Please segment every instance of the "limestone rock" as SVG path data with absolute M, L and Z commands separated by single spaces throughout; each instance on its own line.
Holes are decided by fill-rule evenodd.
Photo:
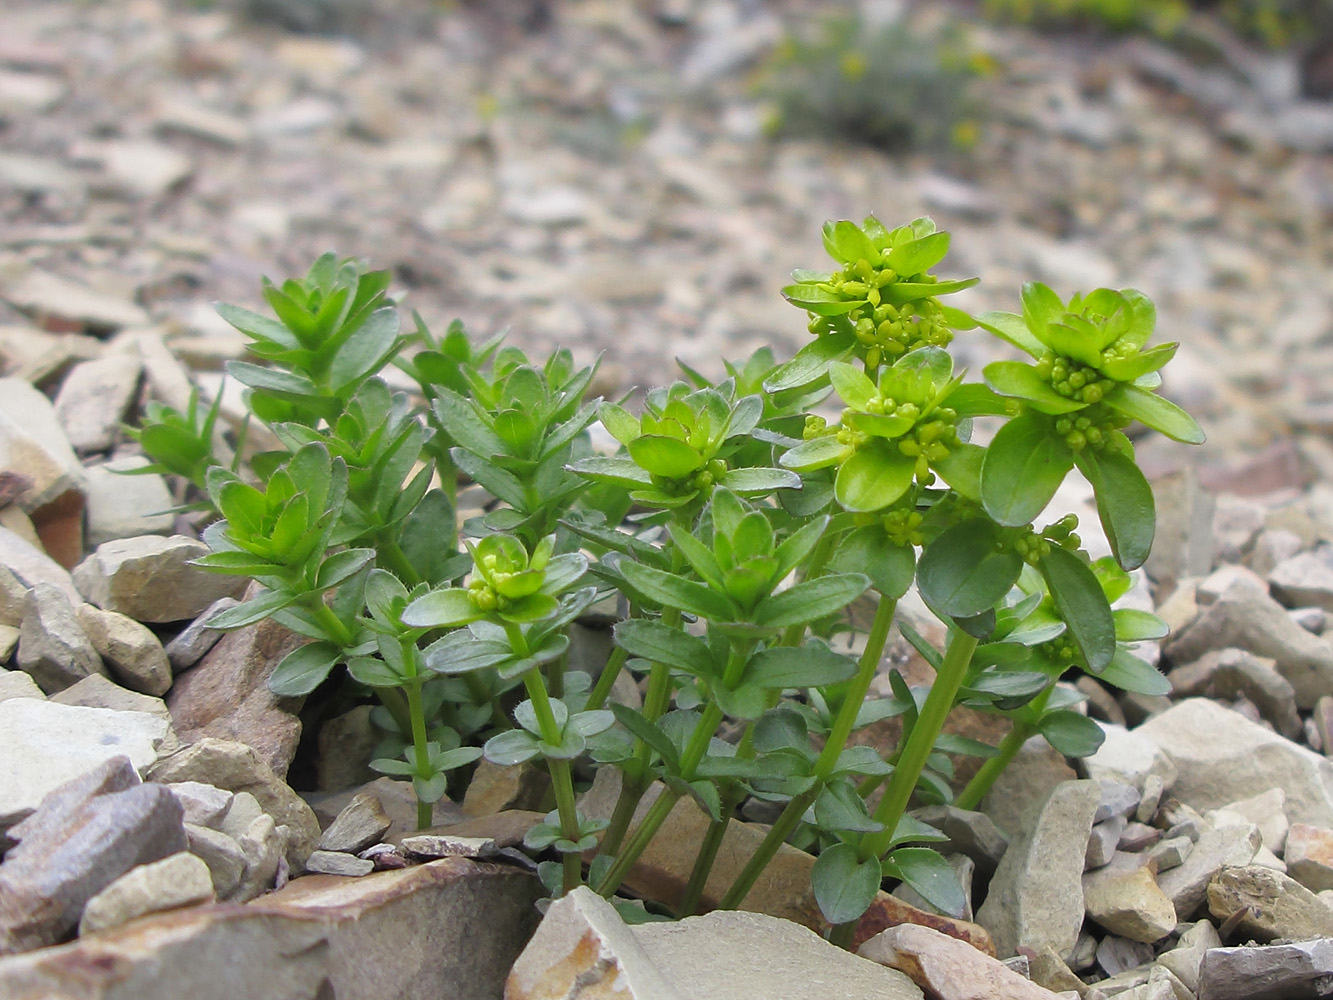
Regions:
M 1177 770 L 1171 760 L 1151 741 L 1144 739 L 1140 730 L 1131 730 L 1112 724 L 1101 724 L 1105 739 L 1096 753 L 1079 761 L 1079 767 L 1088 778 L 1098 781 L 1113 781 L 1142 791 L 1151 777 L 1157 778 L 1165 789 L 1170 789 L 1176 780 Z
M 976 863 L 978 870 L 987 875 L 991 874 L 1002 858 L 1008 846 L 1009 840 L 986 814 L 949 805 L 940 805 L 918 809 L 913 812 L 914 817 L 934 827 L 950 839 L 935 846 L 942 852 L 959 852 L 969 857 Z
M 1265 848 L 1275 853 L 1283 850 L 1290 826 L 1286 813 L 1286 792 L 1280 787 L 1274 787 L 1249 798 L 1229 803 L 1219 809 L 1205 813 L 1205 819 L 1215 827 L 1240 823 L 1253 823 L 1259 828 Z
M 348 877 L 359 877 L 367 875 L 376 869 L 373 861 L 359 858 L 352 854 L 337 851 L 315 850 L 306 861 L 307 872 Z
M 106 452 L 114 446 L 119 436 L 121 423 L 135 398 L 143 365 L 135 353 L 109 353 L 100 358 L 76 364 L 65 377 L 55 401 L 55 411 L 69 441 L 77 453 Z
M 289 652 L 309 641 L 273 620 L 266 620 L 223 636 L 195 667 L 178 677 L 166 699 L 178 731 L 184 739 L 194 741 L 206 738 L 230 740 L 250 745 L 279 777 L 284 776 L 298 745 L 302 726 L 297 715 L 302 699 L 283 698 L 272 693 L 266 684 L 274 666 Z
M 236 842 L 245 860 L 245 866 L 240 881 L 230 896 L 237 901 L 247 901 L 255 898 L 275 887 L 275 880 L 287 849 L 289 828 L 276 824 L 272 816 L 266 813 L 262 813 L 251 821 L 249 825 L 236 833 Z
M 159 473 L 126 475 L 128 471 L 141 468 L 149 463 L 141 455 L 113 459 L 105 463 L 84 467 L 87 486 L 86 506 L 87 544 L 95 548 L 110 541 L 150 534 L 168 535 L 172 532 L 174 517 L 166 512 L 174 503 L 165 481 Z
M 112 882 L 87 901 L 79 925 L 79 936 L 103 931 L 144 915 L 212 901 L 215 895 L 208 865 L 189 852 L 179 852 L 155 862 L 135 867 Z
M 464 796 L 463 811 L 467 816 L 481 816 L 512 809 L 541 810 L 550 794 L 550 782 L 545 770 L 529 762 L 508 766 L 497 765 L 483 759 L 478 762 L 477 768 Z
M 95 770 L 114 758 L 126 758 L 140 772 L 158 760 L 157 748 L 168 728 L 161 719 L 142 713 L 63 705 L 48 701 L 24 698 L 0 702 L 0 781 L 0 829 L 10 826 L 36 810 L 46 796 L 68 781 Z
M 1238 577 L 1191 626 L 1168 642 L 1164 650 L 1175 663 L 1195 661 L 1209 651 L 1235 647 L 1274 660 L 1277 671 L 1291 683 L 1299 707 L 1307 709 L 1333 687 L 1333 645 L 1309 634 L 1290 618 L 1283 607 L 1269 595 L 1261 583 Z
M 165 757 L 180 750 L 180 742 L 173 728 L 170 713 L 161 698 L 135 692 L 116 684 L 104 675 L 94 674 L 51 696 L 49 700 L 56 704 L 108 709 L 120 712 L 135 712 L 148 714 L 162 720 L 167 729 L 157 750 L 159 757 Z
M 1100 787 L 1093 781 L 1069 781 L 1056 786 L 1031 814 L 1025 833 L 1012 842 L 991 883 L 989 893 L 977 916 L 978 922 L 992 933 L 999 955 L 1013 955 L 1020 946 L 1032 948 L 1048 945 L 1064 956 L 1074 947 L 1084 915 L 1082 877 L 1086 846 L 1100 798 Z
M 375 779 L 375 773 L 369 766 L 369 762 L 376 756 L 375 751 L 383 736 L 371 721 L 372 705 L 361 705 L 328 720 L 319 730 L 318 786 L 321 790 L 333 792 L 364 784 Z
M 150 629 L 126 615 L 101 610 L 85 602 L 75 609 L 77 620 L 91 644 L 107 667 L 124 686 L 134 691 L 159 696 L 167 692 L 172 684 L 171 666 L 160 641 Z
M 551 905 L 536 934 L 515 963 L 505 985 L 505 1000 L 544 1000 L 551 997 L 585 1000 L 614 995 L 641 1000 L 684 1000 L 691 997 L 708 997 L 712 1000 L 746 1000 L 758 996 L 800 1000 L 825 1000 L 831 982 L 846 996 L 877 996 L 887 1000 L 919 1000 L 922 992 L 902 973 L 837 950 L 807 929 L 772 917 L 739 911 L 720 911 L 676 922 L 627 926 L 609 903 L 582 886 Z
M 40 582 L 28 591 L 20 633 L 18 663 L 48 695 L 57 692 L 92 674 L 105 674 L 107 669 L 78 620 L 75 610 L 61 590 Z
M 1333 551 L 1327 545 L 1316 551 L 1297 554 L 1280 562 L 1268 575 L 1268 581 L 1275 597 L 1289 608 L 1318 607 L 1326 611 L 1333 611 Z
M 18 670 L 0 670 L 0 702 L 14 698 L 33 698 L 42 700 L 46 697 L 29 674 Z
M 218 899 L 231 899 L 240 885 L 246 869 L 246 857 L 236 840 L 220 831 L 186 822 L 184 826 L 189 852 L 204 862 L 209 871 L 214 893 Z
M 1065 758 L 1042 737 L 1033 737 L 1022 746 L 1012 762 L 999 776 L 981 804 L 981 809 L 1003 833 L 1012 837 L 1024 829 L 1023 812 L 1034 803 L 1043 801 L 1056 786 L 1078 777 Z
M 1188 920 L 1198 910 L 1207 895 L 1209 883 L 1218 872 L 1228 865 L 1246 865 L 1252 862 L 1262 843 L 1257 826 L 1247 825 L 1204 830 L 1198 840 L 1180 865 L 1158 875 L 1158 885 L 1170 900 L 1179 918 Z
M 1159 887 L 1150 868 L 1131 856 L 1122 856 L 1129 859 L 1126 863 L 1116 862 L 1084 875 L 1082 881 L 1083 894 L 1088 916 L 1113 934 L 1149 944 L 1159 941 L 1173 931 L 1177 923 L 1176 912 L 1170 900 Z
M 144 623 L 174 622 L 194 618 L 216 600 L 226 596 L 239 597 L 245 586 L 244 579 L 211 573 L 189 565 L 189 561 L 210 552 L 206 544 L 184 536 L 143 535 L 104 543 L 74 569 L 74 582 L 86 600 L 102 609 L 121 613 Z
M 141 308 L 128 299 L 98 291 L 85 284 L 67 279 L 37 268 L 29 268 L 0 283 L 0 297 L 50 328 L 53 322 L 94 332 L 107 332 L 124 327 L 148 326 L 149 318 Z
M 61 590 L 72 606 L 82 600 L 67 570 L 34 545 L 7 528 L 0 526 L 0 622 L 12 625 L 20 624 L 27 590 L 39 583 L 47 583 Z
M 76 927 L 86 901 L 135 866 L 166 857 L 186 848 L 180 806 L 170 794 L 158 786 L 137 784 L 138 779 L 128 758 L 118 757 L 56 789 L 28 819 L 9 830 L 9 837 L 19 841 L 0 865 L 0 955 L 56 943 Z
M 1326 991 L 1320 988 L 1333 976 L 1333 940 L 1322 938 L 1317 940 L 1262 946 L 1216 947 L 1206 952 L 1201 959 L 1197 990 L 1200 1000 L 1249 1000 L 1261 996 L 1266 1000 L 1305 1000 Z
M 174 672 L 181 672 L 197 664 L 225 634 L 221 631 L 209 628 L 206 623 L 215 615 L 240 603 L 236 598 L 223 597 L 213 603 L 164 647 Z
M 857 954 L 863 957 L 903 972 L 929 996 L 951 1000 L 1054 1000 L 1054 993 L 1011 970 L 1004 964 L 962 942 L 925 927 L 906 924 L 882 932 L 862 945 Z
M 1201 920 L 1191 925 L 1187 925 L 1174 948 L 1162 953 L 1158 958 L 1158 964 L 1167 968 L 1183 982 L 1188 989 L 1198 992 L 1200 967 L 1203 958 L 1210 950 L 1221 946 L 1221 940 L 1212 922 L 1208 920 Z
M 1284 859 L 1290 876 L 1312 891 L 1317 892 L 1327 889 L 1333 889 L 1333 830 L 1298 823 L 1292 825 L 1288 834 Z
M 21 509 L 30 514 L 55 502 L 68 493 L 83 494 L 85 487 L 82 467 L 47 397 L 21 377 L 0 378 L 0 469 L 20 472 L 30 480 L 30 486 L 16 498 Z
M 1236 924 L 1238 931 L 1264 941 L 1276 939 L 1303 940 L 1319 937 L 1333 937 L 1333 909 L 1292 878 L 1266 866 L 1225 867 L 1210 882 L 1207 889 L 1209 911 L 1221 921 L 1228 920 L 1245 911 Z
M 403 838 L 401 845 L 403 850 L 414 856 L 431 858 L 454 857 L 483 858 L 494 855 L 500 848 L 495 839 L 488 837 L 467 837 L 443 834 L 421 834 Z
M 391 821 L 390 829 L 381 837 L 385 842 L 398 843 L 403 836 L 417 832 L 417 802 L 411 782 L 381 776 L 360 786 L 333 793 L 308 794 L 304 796 L 323 827 L 329 826 L 354 798 L 363 793 L 374 795 Z M 461 807 L 445 796 L 432 805 L 432 830 L 458 822 L 464 819 Z M 496 815 L 503 817 L 513 815 L 512 811 Z M 524 811 L 523 816 L 533 815 L 541 816 L 545 813 L 530 814 Z M 525 834 L 531 823 L 521 831 Z M 518 842 L 523 838 L 520 832 Z
M 385 812 L 378 798 L 371 793 L 360 793 L 338 815 L 334 821 L 324 832 L 319 842 L 319 850 L 355 853 L 380 840 L 391 826 L 392 820 Z
M 1286 792 L 1286 813 L 1291 820 L 1333 828 L 1333 764 L 1326 758 L 1292 742 L 1208 699 L 1188 699 L 1138 728 L 1135 733 L 1152 741 L 1177 764 L 1180 776 L 1173 790 L 1177 797 L 1199 809 L 1216 808 L 1281 786 Z M 1226 740 L 1218 740 L 1217 733 L 1226 733 Z
M 234 797 L 232 793 L 209 784 L 193 781 L 185 781 L 164 785 L 182 805 L 184 823 L 196 824 L 214 829 L 218 828 L 232 805 Z
M 235 742 L 205 738 L 149 769 L 148 778 L 158 782 L 199 781 L 237 793 L 249 791 L 269 815 L 293 832 L 288 858 L 296 871 L 317 844 L 320 834 L 319 824 L 312 811 L 264 762 L 252 748 Z

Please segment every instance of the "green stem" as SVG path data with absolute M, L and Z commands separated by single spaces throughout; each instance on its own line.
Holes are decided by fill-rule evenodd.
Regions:
M 615 646 L 612 651 L 610 656 L 590 694 L 585 710 L 597 710 L 602 708 L 606 702 L 623 667 L 628 658 L 628 653 L 623 647 Z
M 999 776 L 1012 760 L 1026 740 L 1036 733 L 1035 728 L 1015 720 L 1012 728 L 1000 744 L 997 755 L 986 760 L 982 766 L 955 799 L 954 805 L 959 808 L 971 810 L 976 808 Z
M 555 795 L 562 836 L 572 842 L 578 842 L 581 833 L 569 759 L 547 757 L 546 761 Z M 540 670 L 534 669 L 525 672 L 523 676 L 526 691 L 532 703 L 544 741 L 557 747 L 562 741 L 562 730 L 556 719 Z M 564 878 L 563 883 L 564 892 L 570 892 L 581 883 L 581 861 L 577 852 L 568 852 L 563 857 Z
M 400 580 L 409 590 L 423 582 L 422 578 L 407 558 L 397 540 L 389 538 L 377 538 L 377 552 L 379 556 L 383 557 Z
M 832 536 L 826 531 L 816 544 L 802 578 L 805 582 L 814 579 L 821 575 L 834 550 Z M 790 625 L 784 632 L 778 644 L 782 646 L 797 646 L 805 636 L 807 625 Z
M 855 725 L 855 721 L 878 669 L 892 624 L 896 608 L 896 600 L 881 598 L 877 606 L 866 646 L 858 663 L 858 669 L 835 718 L 824 747 L 815 765 L 815 782 L 808 790 L 792 798 L 720 903 L 720 909 L 735 909 L 742 904 L 760 875 L 792 833 L 833 773 L 838 758 Z
M 355 644 L 355 634 L 333 611 L 324 601 L 320 594 L 314 593 L 308 595 L 303 605 L 312 615 L 331 641 L 344 649 Z
M 404 685 L 408 705 L 415 756 L 415 763 L 419 775 L 424 778 L 431 777 L 427 747 L 427 736 L 421 697 L 421 684 L 417 679 Z M 433 804 L 417 799 L 417 829 L 425 829 L 432 825 L 433 817 Z
M 608 899 L 620 886 L 633 864 L 643 852 L 680 797 L 680 793 L 664 786 L 662 791 L 630 838 L 623 851 L 615 856 L 615 860 L 595 890 Z
M 683 918 L 696 913 L 707 881 L 728 828 L 732 813 L 738 802 L 725 798 L 722 803 L 721 819 L 711 821 L 707 832 L 700 847 L 688 884 L 676 912 L 677 918 Z

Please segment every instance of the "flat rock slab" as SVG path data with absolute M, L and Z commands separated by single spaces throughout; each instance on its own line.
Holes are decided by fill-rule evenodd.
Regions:
M 720 911 L 680 921 L 627 926 L 611 904 L 583 886 L 552 904 L 532 940 L 517 961 L 505 984 L 505 1000 L 590 1000 L 613 996 L 633 1000 L 755 1000 L 828 1000 L 831 996 L 874 997 L 878 1000 L 920 1000 L 922 992 L 907 976 L 835 948 L 808 929 L 778 918 L 744 911 Z
M 856 954 L 904 973 L 930 995 L 952 1000 L 1055 1000 L 1056 994 L 1024 977 L 993 957 L 984 954 L 967 944 L 928 928 L 907 924 L 884 931 L 863 944 Z
M 1219 947 L 1208 950 L 1203 956 L 1199 971 L 1198 1000 L 1252 1000 L 1261 996 L 1265 1000 L 1301 1000 L 1327 994 L 1327 989 L 1319 990 L 1321 980 L 1326 984 L 1333 975 L 1333 939 L 1324 938 L 1302 942 L 1258 947 Z
M 104 542 L 73 571 L 74 583 L 85 599 L 103 609 L 118 612 L 145 623 L 162 623 L 194 619 L 211 604 L 223 597 L 239 597 L 245 586 L 245 580 L 207 572 L 188 564 L 211 551 L 203 542 L 184 536 L 143 535 Z
M 158 760 L 158 748 L 169 730 L 165 719 L 146 713 L 67 705 L 30 698 L 18 698 L 0 702 L 0 825 L 0 829 L 11 826 L 37 809 L 45 796 L 69 780 L 74 779 L 121 755 L 128 758 L 135 769 L 142 772 Z

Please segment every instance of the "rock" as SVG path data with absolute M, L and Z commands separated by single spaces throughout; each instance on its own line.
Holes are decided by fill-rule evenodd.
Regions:
M 1250 865 L 1261 844 L 1261 838 L 1257 828 L 1252 825 L 1205 830 L 1179 866 L 1158 874 L 1157 883 L 1174 907 L 1178 918 L 1185 920 L 1193 916 L 1205 900 L 1210 882 L 1216 874 L 1228 865 Z
M 0 469 L 20 472 L 32 482 L 17 498 L 20 508 L 30 514 L 57 502 L 66 494 L 82 495 L 84 488 L 82 469 L 52 405 L 45 395 L 19 377 L 0 378 Z
M 213 901 L 214 889 L 208 865 L 192 854 L 184 851 L 151 863 L 136 867 L 112 882 L 88 900 L 79 923 L 78 932 L 80 937 L 106 930 L 147 914 Z
M 1291 820 L 1333 828 L 1333 766 L 1325 757 L 1289 741 L 1208 699 L 1188 699 L 1138 728 L 1134 733 L 1158 746 L 1178 768 L 1179 776 L 1173 788 L 1175 795 L 1200 809 L 1216 808 L 1281 786 L 1286 792 L 1286 813 Z M 1227 733 L 1226 740 L 1217 740 L 1217 733 Z
M 998 955 L 1016 954 L 1018 947 L 1051 946 L 1059 954 L 1066 954 L 1074 947 L 1084 914 L 1081 880 L 1088 837 L 1100 798 L 1100 787 L 1093 781 L 1071 781 L 1058 784 L 1044 800 L 1034 804 L 1023 835 L 1013 841 L 996 871 L 985 903 L 978 912 L 976 920 L 994 936 Z
M 1144 779 L 1140 800 L 1133 819 L 1140 823 L 1148 823 L 1156 813 L 1166 789 L 1166 784 L 1163 778 L 1157 774 L 1149 774 Z
M 1156 871 L 1160 873 L 1180 866 L 1193 850 L 1194 842 L 1187 837 L 1175 837 L 1162 840 L 1151 847 L 1147 853 L 1149 861 Z
M 104 543 L 74 569 L 73 579 L 84 599 L 105 610 L 118 612 L 145 623 L 172 622 L 195 618 L 212 603 L 223 597 L 239 597 L 245 586 L 245 580 L 211 573 L 189 565 L 189 561 L 210 552 L 206 544 L 184 536 L 143 535 Z
M 262 812 L 243 830 L 236 834 L 236 842 L 245 860 L 245 867 L 240 881 L 231 897 L 237 901 L 249 901 L 273 889 L 288 848 L 289 827 L 276 825 L 273 816 Z
M 32 316 L 37 323 L 47 329 L 87 331 L 93 333 L 108 333 L 121 328 L 147 326 L 150 322 L 149 316 L 129 299 L 98 291 L 89 286 L 34 267 L 28 267 L 0 278 L 0 296 L 16 308 Z
M 1176 767 L 1165 753 L 1149 740 L 1144 739 L 1140 730 L 1131 731 L 1112 724 L 1100 724 L 1105 738 L 1097 753 L 1079 760 L 1079 767 L 1088 778 L 1097 781 L 1113 781 L 1137 789 L 1144 788 L 1150 777 L 1156 776 L 1161 782 L 1164 789 L 1172 788 L 1177 776 Z
M 1140 800 L 1140 794 L 1136 787 L 1110 779 L 1101 779 L 1099 783 L 1101 791 L 1101 798 L 1093 820 L 1096 824 L 1112 818 L 1124 818 L 1135 812 Z
M 28 819 L 9 830 L 9 837 L 19 842 L 0 865 L 0 954 L 9 954 L 56 943 L 76 927 L 86 901 L 135 866 L 160 859 L 186 848 L 180 806 L 168 792 L 155 785 L 140 785 L 129 758 L 118 757 L 54 790 Z
M 240 885 L 246 869 L 246 856 L 235 839 L 219 831 L 186 822 L 184 826 L 189 851 L 205 863 L 209 871 L 214 893 L 218 899 L 231 899 Z
M 942 852 L 959 852 L 971 858 L 984 875 L 989 876 L 1000 862 L 1010 842 L 985 813 L 961 809 L 951 805 L 939 805 L 913 810 L 914 817 L 934 827 L 950 839 L 934 846 Z
M 1314 892 L 1333 888 L 1333 830 L 1297 823 L 1292 825 L 1288 833 L 1284 858 L 1289 875 L 1304 886 Z
M 16 670 L 0 670 L 0 702 L 14 698 L 33 698 L 42 700 L 46 697 L 29 674 Z
M 76 943 L 0 960 L 0 995 L 18 998 L 68 996 L 69 983 L 77 981 L 80 1000 L 177 1000 L 185 989 L 194 1000 L 232 1000 L 239 997 L 262 997 L 266 1000 L 316 1000 L 320 997 L 355 997 L 361 1000 L 426 997 L 454 1000 L 500 996 L 504 977 L 532 931 L 538 917 L 532 903 L 540 893 L 536 880 L 514 869 L 447 858 L 431 864 L 352 879 L 316 875 L 296 881 L 250 905 L 214 904 L 150 916 Z
M 1274 660 L 1256 656 L 1244 650 L 1230 648 L 1207 653 L 1197 661 L 1178 667 L 1171 671 L 1168 678 L 1177 697 L 1202 696 L 1228 701 L 1243 697 L 1255 705 L 1264 719 L 1289 740 L 1297 738 L 1302 733 L 1302 722 L 1297 710 L 1294 690 L 1289 682 L 1276 671 Z
M 297 714 L 304 699 L 280 697 L 268 689 L 268 679 L 276 663 L 308 640 L 275 621 L 267 620 L 226 634 L 194 668 L 178 676 L 166 700 L 178 731 L 185 740 L 194 741 L 207 738 L 230 740 L 252 746 L 279 777 L 285 776 L 300 739 L 301 723 Z
M 318 786 L 321 791 L 336 791 L 364 784 L 375 779 L 375 774 L 369 765 L 383 736 L 371 721 L 372 705 L 362 705 L 326 721 L 319 731 Z
M 409 835 L 399 835 L 396 839 L 403 850 L 410 850 L 405 846 L 409 841 L 420 847 L 432 849 L 443 848 L 448 852 L 439 856 L 455 856 L 456 852 L 449 847 L 450 843 L 461 842 L 471 845 L 480 842 L 492 843 L 497 850 L 520 846 L 530 828 L 545 820 L 545 814 L 531 811 L 506 811 L 489 816 L 473 818 L 432 828 Z
M 1153 547 L 1145 566 L 1148 573 L 1163 590 L 1169 590 L 1180 578 L 1205 575 L 1211 569 L 1217 545 L 1214 538 L 1215 503 L 1212 494 L 1200 486 L 1196 472 L 1190 465 L 1180 470 L 1156 477 L 1152 481 L 1157 513 L 1157 524 Z
M 167 729 L 157 750 L 158 757 L 166 757 L 180 749 L 180 742 L 171 726 L 171 716 L 164 702 L 159 698 L 131 691 L 116 684 L 102 674 L 93 674 L 49 698 L 56 704 L 108 709 L 119 712 L 145 713 L 161 720 Z
M 1031 977 L 1033 982 L 1063 996 L 1066 991 L 1072 991 L 1079 997 L 1088 988 L 1073 972 L 1062 958 L 1048 945 L 1043 945 L 1028 953 Z
M 30 542 L 20 537 L 8 529 L 0 526 L 0 615 L 4 616 L 4 624 L 19 625 L 22 617 L 22 599 L 15 603 L 16 590 L 20 588 L 25 592 L 39 583 L 46 583 L 59 589 L 73 605 L 83 600 L 74 586 L 69 572 Z
M 511 809 L 540 810 L 544 808 L 550 795 L 550 782 L 545 770 L 529 762 L 508 766 L 496 765 L 482 758 L 479 763 L 463 799 L 463 812 L 469 816 L 483 816 Z
M 1158 964 L 1165 967 L 1180 979 L 1188 989 L 1198 992 L 1200 966 L 1203 958 L 1210 950 L 1221 946 L 1221 940 L 1214 925 L 1208 920 L 1200 920 L 1183 931 L 1175 947 L 1158 956 Z
M 152 631 L 132 618 L 113 612 L 103 611 L 89 604 L 80 604 L 75 610 L 77 620 L 94 649 L 119 682 L 131 690 L 151 695 L 162 695 L 170 689 L 172 682 L 171 666 L 160 641 Z
M 432 858 L 455 857 L 482 858 L 492 856 L 500 849 L 495 839 L 487 837 L 464 837 L 460 836 L 423 834 L 403 838 L 401 845 L 403 850 L 415 856 Z
M 1124 816 L 1115 816 L 1093 825 L 1085 856 L 1085 869 L 1090 870 L 1099 868 L 1109 863 L 1114 855 L 1128 822 Z
M 863 944 L 857 952 L 860 956 L 903 972 L 929 996 L 950 1000 L 1053 1000 L 1054 994 L 965 943 L 928 928 L 907 924 L 884 931 Z
M 1139 969 L 1152 960 L 1153 950 L 1150 945 L 1123 937 L 1108 935 L 1098 945 L 1096 951 L 1096 963 L 1110 976 L 1119 977 L 1132 970 Z M 1140 981 L 1146 981 L 1146 972 Z
M 149 714 L 63 705 L 44 700 L 21 698 L 0 702 L 0 759 L 6 763 L 0 770 L 0 829 L 10 826 L 36 810 L 46 796 L 65 783 L 104 766 L 108 760 L 127 758 L 133 768 L 142 771 L 158 760 L 157 748 L 168 728 L 162 720 Z
M 1323 938 L 1304 942 L 1240 947 L 1214 947 L 1203 955 L 1200 965 L 1197 989 L 1199 1000 L 1249 1000 L 1260 995 L 1266 1000 L 1301 1000 L 1328 992 L 1323 987 L 1333 975 L 1333 940 Z
M 209 784 L 193 781 L 185 781 L 164 785 L 182 805 L 184 823 L 193 824 L 218 829 L 231 806 L 234 798 L 232 793 Z
M 1293 532 L 1282 529 L 1263 529 L 1255 539 L 1251 550 L 1246 560 L 1248 567 L 1262 577 L 1268 577 L 1276 566 L 1300 552 L 1304 546 L 1302 538 Z
M 1083 896 L 1088 916 L 1114 935 L 1149 944 L 1155 943 L 1171 933 L 1177 922 L 1175 910 L 1171 902 L 1158 886 L 1151 870 L 1133 855 L 1121 855 L 1110 864 L 1084 875 L 1082 879 Z
M 207 627 L 206 622 L 216 614 L 235 606 L 240 602 L 236 598 L 224 597 L 216 601 L 164 646 L 174 672 L 181 672 L 195 665 L 222 637 L 225 633 Z
M 20 631 L 18 665 L 33 678 L 46 693 L 52 694 L 68 687 L 88 676 L 107 672 L 102 660 L 79 622 L 75 611 L 61 590 L 40 582 L 28 592 Z
M 1175 663 L 1191 662 L 1214 650 L 1236 647 L 1274 660 L 1277 671 L 1292 685 L 1299 708 L 1308 709 L 1333 686 L 1333 645 L 1311 635 L 1290 619 L 1282 605 L 1268 595 L 1263 585 L 1241 577 L 1236 579 L 1194 623 L 1166 644 L 1163 650 Z
M 1150 847 L 1161 839 L 1163 831 L 1136 821 L 1126 825 L 1117 844 L 1118 849 L 1129 852 L 1141 851 Z
M 404 836 L 417 832 L 417 802 L 412 783 L 382 776 L 360 786 L 330 794 L 306 794 L 306 798 L 324 828 L 333 823 L 339 813 L 349 805 L 354 798 L 363 793 L 372 795 L 379 801 L 384 812 L 391 820 L 390 830 L 381 837 L 387 842 L 397 843 Z M 433 805 L 431 830 L 457 823 L 464 818 L 461 808 L 445 796 Z M 497 814 L 503 818 L 511 813 Z M 523 828 L 523 834 L 532 825 Z
M 1259 828 L 1263 841 L 1263 846 L 1273 852 L 1282 852 L 1289 828 L 1286 812 L 1286 793 L 1281 787 L 1275 787 L 1250 798 L 1230 803 L 1205 815 L 1205 819 L 1215 827 L 1240 823 L 1253 823 Z
M 1268 575 L 1268 581 L 1274 596 L 1289 608 L 1318 607 L 1327 612 L 1333 611 L 1333 550 L 1325 546 L 1316 551 L 1297 554 L 1278 563 Z
M 1023 812 L 1032 804 L 1043 800 L 1056 786 L 1078 777 L 1062 755 L 1041 737 L 1034 737 L 1025 743 L 1008 767 L 1002 772 L 981 804 L 981 809 L 1003 833 L 1013 836 L 1023 829 Z
M 371 793 L 359 793 L 340 813 L 335 820 L 324 832 L 319 841 L 319 850 L 326 851 L 355 853 L 380 840 L 389 829 L 392 821 L 383 808 L 378 798 Z
M 1299 941 L 1318 937 L 1333 937 L 1333 909 L 1293 879 L 1270 868 L 1250 864 L 1251 866 L 1223 868 L 1207 885 L 1208 910 L 1220 921 L 1236 919 L 1236 931 L 1264 941 L 1280 938 Z
M 376 869 L 373 861 L 359 858 L 352 854 L 342 852 L 323 850 L 316 850 L 307 858 L 306 867 L 308 872 L 349 877 L 360 877 L 368 874 Z
M 268 815 L 293 832 L 287 859 L 295 871 L 316 847 L 320 834 L 319 824 L 310 808 L 267 765 L 252 748 L 239 743 L 210 738 L 205 738 L 151 768 L 147 774 L 151 780 L 163 783 L 198 781 L 237 793 L 250 792 Z
M 94 153 L 95 159 L 100 160 L 104 176 L 99 186 L 108 193 L 137 198 L 148 199 L 160 197 L 187 180 L 193 173 L 193 164 L 187 156 L 171 148 L 155 142 L 122 140 L 99 144 Z
M 887 1000 L 919 1000 L 921 992 L 904 974 L 839 951 L 806 928 L 768 916 L 738 911 L 720 911 L 676 922 L 627 926 L 609 903 L 583 886 L 552 904 L 537 931 L 514 965 L 505 984 L 505 1000 L 543 1000 L 552 996 L 580 1000 L 616 995 L 643 1000 L 682 1000 L 687 997 L 708 997 L 712 1000 L 746 1000 L 758 996 L 801 1000 L 827 997 L 827 984 L 836 982 L 843 995 L 883 997 Z
M 148 462 L 140 456 L 129 456 L 85 467 L 86 495 L 87 543 L 94 548 L 110 541 L 149 534 L 167 535 L 172 531 L 174 518 L 165 512 L 174 504 L 163 476 L 156 474 L 125 475 L 127 471 L 143 468 Z
M 968 855 L 960 853 L 949 853 L 944 855 L 963 894 L 965 904 L 957 916 L 966 921 L 974 921 L 973 888 L 976 881 L 976 864 Z M 943 915 L 944 911 L 937 908 L 904 882 L 894 888 L 891 894 L 912 906 L 924 911 Z
M 76 452 L 83 454 L 108 451 L 115 445 L 120 436 L 121 424 L 136 397 L 143 364 L 135 353 L 110 353 L 100 358 L 77 363 L 65 377 L 55 401 L 55 412 L 70 444 Z

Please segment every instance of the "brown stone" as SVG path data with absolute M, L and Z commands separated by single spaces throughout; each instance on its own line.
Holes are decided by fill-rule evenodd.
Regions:
M 1289 875 L 1310 890 L 1317 892 L 1333 888 L 1333 830 L 1300 823 L 1291 824 L 1286 840 L 1284 857 Z
M 462 807 L 465 814 L 472 817 L 484 816 L 508 810 L 540 810 L 555 804 L 547 801 L 551 798 L 550 780 L 545 770 L 530 762 L 509 766 L 500 766 L 483 759 L 479 763 L 464 797 Z
M 994 958 L 961 941 L 927 927 L 905 924 L 888 929 L 865 942 L 856 954 L 903 972 L 930 996 L 945 1000 L 1056 1000 L 1053 992 L 1025 978 Z

